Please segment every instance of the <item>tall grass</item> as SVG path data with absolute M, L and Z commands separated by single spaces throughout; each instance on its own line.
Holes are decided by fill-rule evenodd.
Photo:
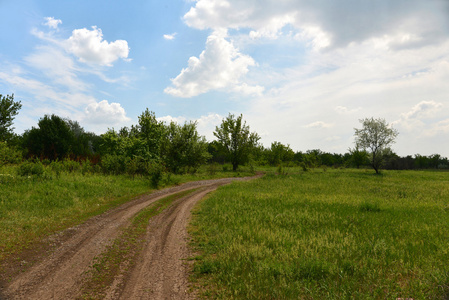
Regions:
M 281 176 L 269 175 L 256 181 L 234 183 L 219 190 L 201 203 L 195 212 L 191 230 L 194 238 L 194 245 L 201 254 L 196 259 L 194 280 L 201 286 L 205 296 L 227 299 L 235 298 L 240 299 L 368 299 L 423 298 L 440 299 L 449 296 L 449 172 L 386 171 L 380 176 L 365 171 L 351 170 L 322 170 Z

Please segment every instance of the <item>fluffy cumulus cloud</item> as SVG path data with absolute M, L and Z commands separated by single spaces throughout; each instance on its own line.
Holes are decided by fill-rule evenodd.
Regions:
M 62 24 L 62 21 L 59 19 L 54 19 L 54 17 L 46 17 L 44 18 L 46 22 L 43 24 L 53 29 L 57 29 L 59 24 Z
M 108 42 L 104 40 L 102 30 L 93 25 L 92 30 L 85 29 L 87 28 L 73 30 L 72 35 L 66 42 L 66 47 L 68 51 L 78 57 L 81 62 L 111 66 L 113 62 L 114 62 L 120 58 L 128 59 L 129 49 L 127 41 L 123 40 L 117 40 L 113 42 Z
M 101 100 L 103 101 L 90 103 L 85 109 L 85 120 L 92 124 L 99 124 L 112 125 L 121 124 L 130 120 L 126 115 L 124 108 L 118 103 L 110 103 L 106 100 Z
M 166 116 L 165 116 L 157 118 L 158 121 L 161 121 L 167 124 L 171 123 L 172 122 L 176 123 L 181 125 L 187 121 L 187 119 L 185 117 L 181 116 L 177 117 L 173 117 L 169 115 L 168 115 Z
M 240 53 L 231 42 L 226 39 L 227 35 L 226 30 L 216 30 L 207 38 L 206 49 L 197 57 L 190 57 L 187 68 L 183 69 L 179 75 L 172 80 L 172 86 L 168 87 L 163 91 L 177 97 L 192 97 L 213 90 L 221 90 L 228 89 L 246 94 L 259 94 L 264 88 L 257 86 L 251 86 L 245 83 L 241 82 L 241 78 L 248 72 L 250 66 L 254 66 L 256 63 L 250 56 Z
M 177 33 L 173 33 L 171 34 L 164 34 L 163 37 L 164 39 L 169 40 L 174 40 Z
M 421 119 L 431 117 L 429 118 L 433 117 L 436 113 L 440 111 L 443 106 L 443 104 L 442 103 L 438 103 L 434 101 L 422 101 L 413 107 L 409 112 L 402 114 L 403 119 Z
M 401 38 L 394 41 L 396 47 L 410 46 L 412 47 L 432 43 L 440 42 L 449 23 L 447 16 L 449 4 L 446 0 L 424 1 L 417 0 L 403 1 L 380 0 L 376 1 L 342 1 L 326 0 L 322 1 L 292 0 L 285 1 L 267 0 L 198 0 L 195 5 L 185 14 L 184 19 L 189 26 L 200 29 L 213 28 L 250 28 L 252 38 L 265 37 L 275 37 L 282 33 L 282 29 L 287 25 L 291 25 L 295 29 L 294 36 L 312 39 L 318 39 L 314 42 L 321 47 L 347 45 L 352 42 L 359 42 L 374 37 L 383 37 L 386 33 Z
M 421 101 L 406 112 L 401 114 L 399 119 L 393 122 L 393 125 L 397 126 L 402 129 L 408 131 L 412 131 L 415 133 L 428 135 L 432 135 L 435 133 L 428 132 L 436 128 L 441 119 L 444 115 L 443 107 L 444 107 L 443 103 L 432 101 Z

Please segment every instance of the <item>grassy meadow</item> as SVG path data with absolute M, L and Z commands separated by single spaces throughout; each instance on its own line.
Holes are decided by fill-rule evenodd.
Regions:
M 317 169 L 307 172 L 290 170 L 290 174 L 278 175 L 271 173 L 260 179 L 247 182 L 237 182 L 221 188 L 200 203 L 194 212 L 190 229 L 197 254 L 192 279 L 203 297 L 230 299 L 394 299 L 398 298 L 429 299 L 447 299 L 449 295 L 449 173 L 425 171 L 384 171 L 382 175 L 375 175 L 372 170 L 351 170 Z
M 3 260 L 27 248 L 31 247 L 42 238 L 58 231 L 80 223 L 90 217 L 98 214 L 132 199 L 138 195 L 151 192 L 154 188 L 150 178 L 141 176 L 115 175 L 107 175 L 84 170 L 78 165 L 80 169 L 68 171 L 61 169 L 56 170 L 50 166 L 40 166 L 43 173 L 37 175 L 19 176 L 19 165 L 0 166 L 0 267 Z M 197 173 L 180 175 L 170 174 L 163 174 L 158 187 L 174 185 L 190 181 L 224 177 L 243 176 L 248 176 L 253 173 L 243 171 L 239 173 L 229 172 L 230 166 L 224 168 L 216 166 L 204 166 Z

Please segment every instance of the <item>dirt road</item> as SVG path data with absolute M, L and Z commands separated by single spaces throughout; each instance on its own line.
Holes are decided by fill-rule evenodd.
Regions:
M 187 247 L 187 233 L 186 228 L 191 210 L 197 201 L 218 187 L 236 180 L 246 180 L 242 178 L 228 178 L 187 183 L 179 186 L 161 190 L 134 200 L 99 216 L 92 218 L 83 224 L 67 230 L 48 239 L 58 246 L 48 255 L 42 255 L 37 262 L 23 273 L 18 274 L 4 283 L 0 299 L 76 299 L 82 297 L 80 287 L 95 257 L 101 254 L 112 242 L 130 223 L 133 217 L 144 208 L 162 198 L 188 189 L 201 188 L 187 196 L 176 200 L 170 207 L 151 219 L 146 232 L 144 247 L 137 260 L 125 277 L 115 278 L 113 284 L 107 288 L 106 299 L 189 299 L 195 297 L 188 293 L 188 266 L 185 259 L 191 256 Z

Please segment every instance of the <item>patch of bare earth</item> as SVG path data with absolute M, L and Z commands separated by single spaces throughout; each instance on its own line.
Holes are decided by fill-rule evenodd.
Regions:
M 186 228 L 191 210 L 197 201 L 218 187 L 236 180 L 243 180 L 235 178 L 224 178 L 226 179 L 209 180 L 188 183 L 175 187 L 166 189 L 138 198 L 108 212 L 90 219 L 83 224 L 69 229 L 51 237 L 46 242 L 49 246 L 36 253 L 30 260 L 36 261 L 32 266 L 21 273 L 13 272 L 14 262 L 3 270 L 11 270 L 10 274 L 2 274 L 2 291 L 0 299 L 74 299 L 82 297 L 80 288 L 85 278 L 95 257 L 99 256 L 130 223 L 132 219 L 138 212 L 160 199 L 173 194 L 190 189 L 202 187 L 199 191 L 177 200 L 167 209 L 150 220 L 145 238 L 145 244 L 142 252 L 125 276 L 118 276 L 107 290 L 105 299 L 188 299 L 194 297 L 188 293 L 188 273 L 189 267 L 185 261 L 190 255 L 187 246 L 187 232 Z M 50 245 L 54 245 L 52 251 L 48 251 Z

